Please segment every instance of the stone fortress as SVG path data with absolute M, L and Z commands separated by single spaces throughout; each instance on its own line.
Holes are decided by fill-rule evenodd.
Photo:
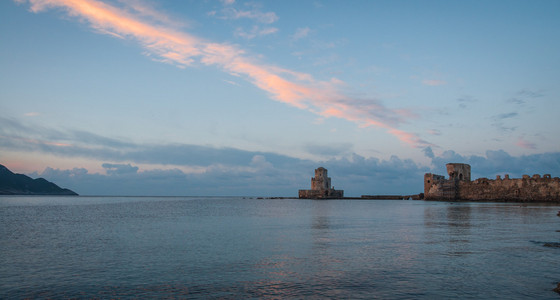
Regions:
M 315 177 L 311 179 L 311 190 L 299 190 L 299 198 L 304 199 L 340 199 L 344 197 L 344 190 L 335 190 L 334 187 L 331 187 L 331 178 L 327 174 L 327 169 L 320 167 L 317 169 L 315 169 Z
M 540 175 L 536 174 L 531 177 L 524 174 L 522 178 L 511 178 L 506 174 L 503 179 L 498 174 L 495 180 L 485 178 L 481 178 L 471 181 L 471 168 L 469 164 L 454 163 L 450 163 L 446 165 L 449 180 L 443 176 L 430 173 L 424 174 L 424 200 L 451 200 L 474 201 L 494 201 L 537 202 L 556 202 L 560 201 L 560 178 L 556 177 L 552 178 L 550 174 L 545 174 L 541 177 Z

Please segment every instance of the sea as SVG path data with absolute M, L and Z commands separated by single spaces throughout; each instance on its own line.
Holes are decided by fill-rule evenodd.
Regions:
M 560 205 L 508 203 L 433 202 L 406 200 L 331 200 L 263 199 L 242 197 L 47 197 L 1 196 L 0 201 L 0 299 L 136 299 L 141 298 L 196 299 L 560 299 L 553 290 L 560 280 Z

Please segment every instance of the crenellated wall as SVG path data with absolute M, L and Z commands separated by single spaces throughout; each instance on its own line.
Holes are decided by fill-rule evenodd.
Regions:
M 427 200 L 452 200 L 475 201 L 514 201 L 523 202 L 527 201 L 544 202 L 560 202 L 560 178 L 556 177 L 552 178 L 550 174 L 546 174 L 543 176 L 536 174 L 532 176 L 525 175 L 521 178 L 511 178 L 506 174 L 503 179 L 499 175 L 493 180 L 485 178 L 480 178 L 473 181 L 470 180 L 470 166 L 462 164 L 448 164 L 447 167 L 450 177 L 446 180 L 444 176 L 428 173 L 424 175 L 424 198 Z
M 560 201 L 560 178 L 557 177 L 553 178 L 547 173 L 542 177 L 537 174 L 530 177 L 526 175 L 521 178 L 510 179 L 507 174 L 503 180 L 498 176 L 494 181 L 486 178 L 480 178 L 473 181 L 465 181 L 459 182 L 458 195 L 460 199 L 469 200 L 490 200 L 495 201 L 499 200 L 512 201 L 540 201 L 538 202 Z

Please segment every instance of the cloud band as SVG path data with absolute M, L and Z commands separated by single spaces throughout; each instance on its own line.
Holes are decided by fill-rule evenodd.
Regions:
M 121 38 L 135 39 L 156 60 L 185 68 L 195 63 L 218 66 L 227 73 L 243 77 L 259 88 L 269 93 L 271 98 L 324 117 L 336 117 L 348 120 L 365 127 L 372 126 L 384 128 L 390 134 L 411 146 L 422 147 L 432 144 L 419 138 L 416 134 L 398 129 L 412 113 L 405 110 L 390 109 L 376 99 L 356 99 L 341 92 L 338 87 L 340 80 L 321 81 L 308 74 L 293 71 L 257 62 L 246 56 L 244 51 L 232 45 L 210 42 L 173 28 L 165 15 L 143 7 L 141 14 L 132 7 L 128 10 L 95 0 L 18 0 L 18 2 L 29 2 L 31 11 L 36 13 L 53 8 L 61 8 L 70 16 L 76 17 L 89 24 L 91 28 L 99 32 Z M 141 18 L 146 15 L 152 18 L 148 21 Z M 159 22 L 154 21 L 154 18 L 160 18 Z

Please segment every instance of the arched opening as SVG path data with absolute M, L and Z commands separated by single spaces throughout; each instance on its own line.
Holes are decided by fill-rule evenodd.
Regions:
M 459 175 L 459 180 L 463 180 L 463 175 L 461 172 Z

